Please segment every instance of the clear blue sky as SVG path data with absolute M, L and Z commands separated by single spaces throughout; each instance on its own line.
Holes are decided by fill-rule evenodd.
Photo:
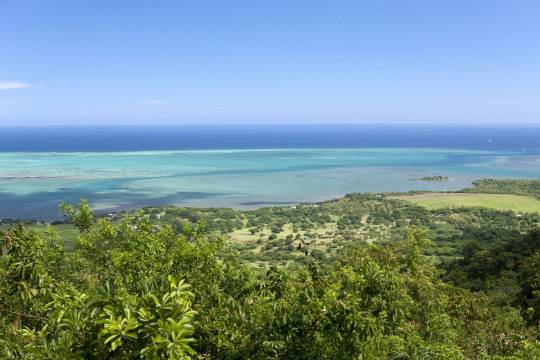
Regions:
M 134 123 L 290 123 L 313 122 L 343 123 L 360 122 L 511 123 L 540 124 L 540 0 L 481 0 L 307 1 L 203 1 L 164 1 L 0 0 L 0 125 Z

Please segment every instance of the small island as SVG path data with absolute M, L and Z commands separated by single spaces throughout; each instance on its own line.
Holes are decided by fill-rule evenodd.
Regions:
M 419 179 L 419 180 L 423 181 L 438 182 L 443 182 L 448 181 L 449 177 L 447 176 L 426 176 Z

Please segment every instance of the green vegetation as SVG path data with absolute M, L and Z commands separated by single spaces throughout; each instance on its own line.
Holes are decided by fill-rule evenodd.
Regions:
M 344 359 L 531 359 L 540 357 L 539 327 L 540 315 L 540 246 L 539 215 L 504 212 L 484 208 L 428 210 L 405 201 L 380 195 L 351 194 L 339 200 L 313 205 L 270 208 L 244 212 L 227 209 L 150 208 L 125 216 L 113 223 L 103 217 L 89 224 L 80 218 L 94 219 L 85 202 L 77 206 L 63 207 L 70 222 L 78 223 L 79 233 L 70 241 L 74 249 L 65 249 L 53 227 L 28 229 L 16 225 L 0 234 L 2 249 L 0 276 L 0 358 L 80 358 L 257 359 L 261 358 Z
M 59 209 L 66 217 L 70 218 L 72 224 L 78 228 L 80 232 L 88 232 L 94 220 L 94 216 L 89 204 L 86 199 L 81 199 L 80 203 L 76 206 L 64 203 L 60 204 Z
M 538 229 L 526 234 L 509 233 L 504 237 L 485 243 L 474 241 L 469 242 L 463 250 L 461 259 L 447 264 L 445 279 L 450 282 L 476 292 L 480 291 L 488 294 L 492 303 L 502 307 L 515 305 L 524 310 L 523 314 L 526 321 L 538 324 L 540 320 L 540 230 Z
M 497 194 L 514 194 L 535 197 L 540 199 L 540 180 L 534 179 L 484 179 L 484 180 L 473 181 L 473 187 L 468 189 L 462 190 L 465 192 Z
M 41 232 L 49 231 L 50 232 L 54 232 L 57 237 L 66 250 L 73 250 L 75 246 L 76 239 L 79 232 L 77 228 L 73 224 L 67 223 L 60 223 L 52 225 L 42 224 L 37 224 L 34 222 L 29 222 L 23 225 L 28 229 L 32 229 Z M 0 225 L 0 232 L 9 230 L 11 228 L 15 225 L 19 224 L 19 222 L 12 222 L 12 223 Z
M 436 209 L 458 207 L 485 207 L 500 210 L 509 210 L 519 212 L 540 212 L 540 200 L 525 196 L 506 194 L 453 193 L 426 193 L 414 195 L 397 197 L 400 199 L 412 202 L 430 209 Z
M 258 271 L 264 272 L 270 265 L 292 268 L 305 265 L 309 255 L 323 262 L 328 262 L 351 246 L 361 246 L 372 243 L 393 243 L 402 238 L 411 226 L 421 226 L 427 228 L 433 244 L 427 247 L 426 254 L 435 257 L 437 261 L 458 257 L 467 237 L 471 234 L 478 236 L 476 229 L 480 227 L 487 233 L 501 231 L 528 231 L 534 229 L 540 221 L 538 213 L 526 213 L 518 214 L 511 211 L 499 211 L 487 208 L 449 208 L 429 210 L 413 203 L 382 194 L 350 194 L 341 199 L 316 204 L 280 207 L 272 207 L 249 211 L 236 211 L 229 209 L 201 209 L 166 207 L 144 208 L 145 215 L 153 222 L 171 224 L 175 232 L 181 233 L 185 223 L 203 223 L 209 232 L 216 236 L 224 236 L 233 249 L 238 251 L 243 260 Z

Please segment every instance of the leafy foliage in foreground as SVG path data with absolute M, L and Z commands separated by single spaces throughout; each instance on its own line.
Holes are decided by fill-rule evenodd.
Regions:
M 180 235 L 167 223 L 153 223 L 141 213 L 115 224 L 103 219 L 91 226 L 82 228 L 75 251 L 66 254 L 52 231 L 30 231 L 20 226 L 3 233 L 0 281 L 0 357 L 28 359 L 54 358 L 125 359 L 141 358 L 274 359 L 302 358 L 307 359 L 464 359 L 468 358 L 531 359 L 540 357 L 537 325 L 526 322 L 518 306 L 494 304 L 483 294 L 456 287 L 441 280 L 441 271 L 423 252 L 429 241 L 424 231 L 412 226 L 405 238 L 385 245 L 365 245 L 349 249 L 332 261 L 322 263 L 308 255 L 305 268 L 271 267 L 263 278 L 258 278 L 220 238 L 209 235 L 203 226 L 183 224 Z M 85 211 L 76 208 L 69 214 L 74 219 Z

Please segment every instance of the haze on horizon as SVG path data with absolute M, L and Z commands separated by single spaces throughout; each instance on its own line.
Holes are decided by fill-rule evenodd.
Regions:
M 449 2 L 421 1 L 198 1 L 157 1 L 147 2 L 117 1 L 94 1 L 0 0 L 0 125 L 187 123 L 456 123 L 540 124 L 540 2 L 532 0 L 514 1 L 460 0 Z

